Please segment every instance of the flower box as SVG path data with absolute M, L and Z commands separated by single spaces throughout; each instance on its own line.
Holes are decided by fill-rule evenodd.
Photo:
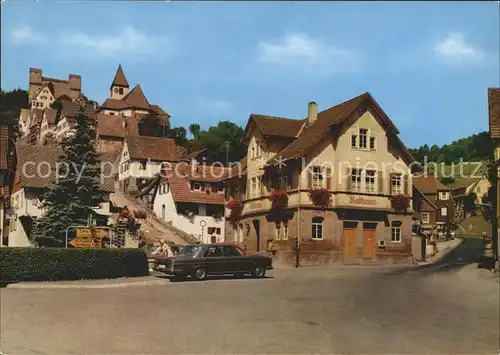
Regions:
M 395 195 L 390 198 L 392 208 L 397 212 L 401 212 L 406 213 L 408 210 L 410 206 L 410 200 L 407 196 L 400 194 L 397 195 Z
M 233 222 L 237 221 L 240 217 L 243 209 L 243 204 L 238 200 L 230 200 L 226 205 L 227 208 L 231 210 L 229 217 L 228 215 L 228 220 Z
M 276 190 L 271 193 L 270 197 L 269 197 L 272 202 L 272 209 L 284 209 L 288 204 L 288 195 L 286 191 L 280 190 Z
M 322 208 L 327 208 L 331 206 L 332 202 L 332 197 L 331 192 L 324 188 L 320 188 L 316 189 L 313 189 L 309 191 L 309 196 L 314 206 Z

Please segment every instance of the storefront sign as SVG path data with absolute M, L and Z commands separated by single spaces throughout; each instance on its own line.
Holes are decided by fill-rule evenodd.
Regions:
M 350 196 L 349 199 L 349 203 L 352 204 L 371 205 L 371 206 L 376 205 L 377 205 L 377 203 L 376 199 L 370 199 L 359 196 Z
M 73 247 L 82 248 L 97 248 L 101 247 L 102 238 L 108 237 L 108 231 L 103 229 L 77 228 L 76 231 L 76 238 L 69 242 Z

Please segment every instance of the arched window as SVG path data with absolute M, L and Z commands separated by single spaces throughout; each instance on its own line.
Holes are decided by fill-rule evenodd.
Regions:
M 312 218 L 312 239 L 319 240 L 323 239 L 323 224 L 324 218 L 320 217 L 316 217 Z
M 402 233 L 401 229 L 402 223 L 401 221 L 392 221 L 391 226 L 391 241 L 394 242 L 401 242 L 402 238 L 402 236 L 401 238 Z

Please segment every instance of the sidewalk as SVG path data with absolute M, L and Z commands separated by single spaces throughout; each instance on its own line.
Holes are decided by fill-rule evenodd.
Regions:
M 160 285 L 165 285 L 170 284 L 169 280 L 150 275 L 148 276 L 133 278 L 121 278 L 115 279 L 93 280 L 62 281 L 37 282 L 33 282 L 11 283 L 6 285 L 6 289 L 95 289 L 118 288 L 141 286 Z
M 449 253 L 460 246 L 463 242 L 464 240 L 461 238 L 456 238 L 451 240 L 439 242 L 436 244 L 437 250 L 437 251 L 433 256 L 426 258 L 428 259 L 424 262 L 419 262 L 418 265 L 421 265 L 432 264 L 436 263 L 443 258 Z

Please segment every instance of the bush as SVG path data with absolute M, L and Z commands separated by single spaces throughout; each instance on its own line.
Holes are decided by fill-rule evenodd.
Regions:
M 65 248 L 0 248 L 0 280 L 5 282 L 28 281 L 46 281 L 92 279 L 98 279 L 145 276 L 149 274 L 147 257 L 143 250 L 135 249 L 101 249 Z

